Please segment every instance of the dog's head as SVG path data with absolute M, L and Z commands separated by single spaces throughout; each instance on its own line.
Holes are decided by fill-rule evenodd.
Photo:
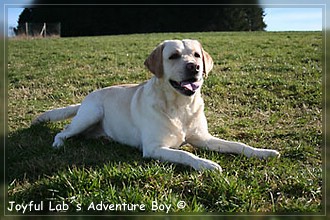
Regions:
M 164 78 L 166 82 L 170 84 L 175 90 L 181 94 L 188 96 L 193 95 L 201 86 L 203 82 L 203 76 L 206 77 L 213 67 L 213 61 L 210 55 L 204 51 L 200 43 L 195 40 L 169 40 L 163 42 L 157 46 L 149 56 L 144 63 L 149 70 L 159 78 Z

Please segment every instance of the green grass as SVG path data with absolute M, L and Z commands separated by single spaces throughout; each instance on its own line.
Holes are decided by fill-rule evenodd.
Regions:
M 8 125 L 9 131 L 6 148 L 6 165 L 8 185 L 8 200 L 23 203 L 44 201 L 44 212 L 34 212 L 39 214 L 48 212 L 48 202 L 69 204 L 69 213 L 82 214 L 75 209 L 81 205 L 85 214 L 91 212 L 86 210 L 91 203 L 120 204 L 145 204 L 146 213 L 151 211 L 153 201 L 171 206 L 170 213 L 185 212 L 211 212 L 216 213 L 235 212 L 322 213 L 322 75 L 322 32 L 282 32 L 276 33 L 254 32 L 250 33 L 179 33 L 49 39 L 19 40 L 9 40 L 8 51 L 8 102 Z M 70 121 L 51 123 L 30 127 L 31 120 L 40 113 L 46 110 L 79 102 L 90 92 L 96 89 L 117 84 L 143 82 L 152 76 L 143 65 L 144 60 L 156 45 L 164 39 L 174 39 L 190 38 L 198 39 L 213 58 L 215 65 L 202 89 L 210 132 L 214 135 L 225 139 L 242 142 L 257 147 L 263 147 L 280 151 L 282 157 L 278 159 L 261 160 L 254 158 L 249 159 L 239 155 L 221 154 L 184 146 L 183 149 L 219 163 L 224 170 L 222 174 L 208 171 L 199 172 L 185 166 L 142 158 L 141 151 L 104 139 L 91 140 L 80 137 L 69 139 L 64 148 L 57 150 L 51 148 L 53 137 Z M 186 201 L 185 209 L 177 208 L 178 201 Z M 99 214 L 115 214 L 110 211 L 94 211 Z

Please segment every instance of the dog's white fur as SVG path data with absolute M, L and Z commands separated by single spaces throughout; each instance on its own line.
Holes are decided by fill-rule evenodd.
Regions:
M 193 90 L 193 94 L 185 95 L 173 87 L 169 81 L 181 82 L 194 75 L 193 78 L 201 84 L 213 66 L 213 61 L 209 54 L 205 52 L 199 42 L 194 40 L 171 40 L 162 42 L 146 59 L 145 64 L 150 71 L 156 75 L 149 80 L 139 85 L 125 85 L 113 86 L 92 92 L 80 104 L 52 110 L 46 112 L 37 117 L 32 123 L 35 124 L 40 122 L 62 120 L 75 116 L 70 124 L 61 132 L 56 135 L 53 146 L 58 148 L 64 144 L 64 140 L 81 133 L 93 136 L 105 136 L 121 143 L 140 148 L 143 152 L 143 156 L 186 165 L 190 166 L 197 170 L 208 169 L 216 169 L 221 171 L 221 167 L 213 161 L 201 158 L 191 153 L 178 149 L 185 142 L 197 147 L 204 147 L 211 150 L 226 153 L 243 154 L 248 157 L 254 157 L 265 158 L 280 155 L 274 150 L 253 148 L 242 143 L 227 141 L 212 136 L 208 131 L 207 122 L 204 113 L 204 104 L 201 96 L 200 87 Z M 187 69 L 188 62 L 197 70 L 192 73 Z

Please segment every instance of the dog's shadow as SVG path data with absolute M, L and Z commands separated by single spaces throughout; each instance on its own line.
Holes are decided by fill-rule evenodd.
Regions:
M 93 139 L 89 139 L 79 136 L 73 137 L 65 142 L 65 146 L 55 149 L 51 146 L 55 135 L 60 130 L 51 128 L 49 124 L 41 124 L 32 126 L 28 128 L 22 129 L 9 133 L 5 144 L 6 156 L 6 174 L 9 184 L 17 180 L 22 181 L 27 180 L 31 182 L 39 179 L 44 176 L 51 176 L 55 175 L 59 172 L 74 168 L 85 168 L 111 166 L 118 166 L 126 163 L 131 166 L 148 166 L 148 162 L 154 164 L 156 160 L 146 159 L 142 157 L 142 153 L 139 149 L 130 147 L 104 138 Z M 183 172 L 181 166 L 174 167 L 176 172 Z

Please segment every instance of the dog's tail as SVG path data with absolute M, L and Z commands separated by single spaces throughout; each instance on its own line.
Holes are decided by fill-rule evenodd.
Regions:
M 58 121 L 70 118 L 76 115 L 81 105 L 82 104 L 78 104 L 74 105 L 71 105 L 63 108 L 59 108 L 47 111 L 43 113 L 33 120 L 31 124 L 33 125 L 36 124 L 49 121 Z

